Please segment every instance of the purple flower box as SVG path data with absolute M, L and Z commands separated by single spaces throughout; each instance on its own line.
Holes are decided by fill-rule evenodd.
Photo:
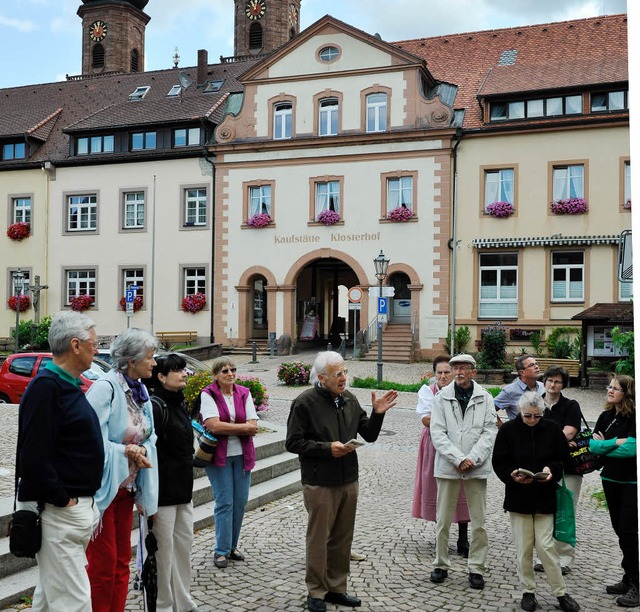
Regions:
M 340 220 L 340 214 L 332 210 L 322 210 L 318 215 L 316 219 L 317 222 L 322 223 L 327 226 L 332 225 L 336 223 Z
M 269 214 L 265 213 L 256 213 L 247 220 L 247 225 L 257 228 L 263 227 L 268 225 L 272 223 L 272 220 Z
M 402 206 L 395 208 L 388 212 L 387 217 L 388 220 L 396 222 L 406 222 L 413 218 L 413 212 L 409 209 Z
M 488 205 L 486 210 L 488 214 L 496 218 L 505 218 L 509 217 L 514 214 L 515 210 L 513 204 L 505 201 L 497 201 Z
M 568 198 L 566 199 L 562 199 L 551 202 L 551 210 L 554 214 L 563 215 L 576 215 L 588 212 L 588 205 L 586 200 L 582 198 Z

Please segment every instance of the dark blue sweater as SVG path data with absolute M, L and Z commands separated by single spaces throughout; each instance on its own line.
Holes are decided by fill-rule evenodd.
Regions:
M 100 488 L 104 461 L 104 449 L 98 417 L 79 387 L 45 368 L 31 381 L 20 403 L 18 444 L 20 482 L 18 496 L 19 501 L 41 501 L 61 507 L 67 505 L 71 497 L 92 496 Z

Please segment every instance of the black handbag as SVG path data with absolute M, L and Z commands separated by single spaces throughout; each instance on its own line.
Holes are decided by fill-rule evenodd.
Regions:
M 586 428 L 578 432 L 572 440 L 576 445 L 576 447 L 571 446 L 569 454 L 572 470 L 579 475 L 583 475 L 601 469 L 603 465 L 602 458 L 589 450 L 589 444 L 593 435 L 593 431 L 588 425 L 584 418 L 581 414 L 585 427 Z

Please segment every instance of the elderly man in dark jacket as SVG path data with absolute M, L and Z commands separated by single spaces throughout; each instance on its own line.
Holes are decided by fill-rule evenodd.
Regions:
M 373 411 L 368 418 L 355 396 L 346 390 L 347 373 L 340 353 L 326 351 L 318 354 L 311 373 L 312 388 L 302 393 L 292 404 L 288 422 L 286 450 L 299 455 L 304 501 L 309 516 L 306 539 L 306 582 L 308 590 L 307 607 L 312 612 L 324 612 L 327 602 L 353 607 L 361 606 L 361 600 L 346 593 L 346 589 L 358 494 L 358 462 L 354 444 L 347 444 L 359 434 L 368 442 L 374 442 L 378 437 L 386 411 L 395 405 L 397 397 L 396 391 L 389 391 L 379 398 L 371 392 Z
M 568 446 L 565 435 L 555 423 L 548 419 L 543 419 L 544 401 L 536 392 L 525 392 L 518 401 L 519 413 L 515 419 L 507 422 L 499 429 L 495 443 L 492 460 L 494 471 L 505 485 L 504 509 L 509 512 L 514 540 L 516 547 L 519 579 L 524 592 L 521 602 L 522 609 L 532 611 L 537 607 L 533 561 L 533 550 L 534 544 L 544 567 L 549 583 L 561 609 L 566 612 L 577 612 L 581 608 L 566 592 L 566 585 L 561 571 L 560 560 L 554 544 L 554 516 L 556 509 L 556 482 L 562 478 L 563 465 L 568 453 Z M 521 469 L 534 473 L 538 478 L 524 474 Z

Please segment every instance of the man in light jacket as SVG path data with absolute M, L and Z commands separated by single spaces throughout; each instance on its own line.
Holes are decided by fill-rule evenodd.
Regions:
M 447 578 L 450 565 L 448 550 L 450 524 L 462 485 L 466 496 L 471 520 L 471 541 L 468 560 L 470 588 L 483 589 L 485 566 L 488 548 L 488 541 L 485 523 L 487 479 L 492 472 L 491 455 L 497 432 L 493 397 L 472 379 L 477 373 L 475 360 L 471 355 L 462 354 L 454 357 L 449 362 L 454 373 L 454 381 L 448 385 L 435 397 L 431 417 L 431 436 L 436 452 L 434 471 L 438 488 L 436 512 L 436 556 L 430 580 L 435 583 L 441 583 Z

